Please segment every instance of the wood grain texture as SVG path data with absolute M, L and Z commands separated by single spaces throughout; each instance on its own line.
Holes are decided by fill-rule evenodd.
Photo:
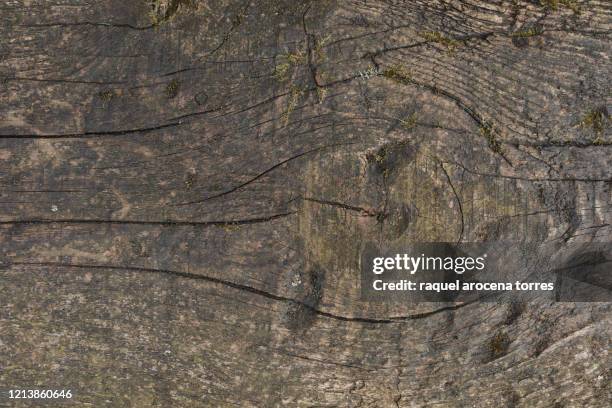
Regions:
M 472 242 L 499 240 L 558 242 L 557 254 L 570 242 L 611 240 L 612 135 L 609 129 L 612 10 L 610 1 L 403 0 L 391 1 L 139 1 L 8 1 L 0 6 L 0 385 L 6 388 L 72 388 L 76 398 L 60 405 L 132 407 L 608 407 L 611 399 L 609 369 L 610 303 L 452 303 L 392 304 L 363 302 L 359 285 L 359 259 L 366 245 L 389 247 L 423 241 Z M 0 406 L 39 406 L 37 402 L 0 400 Z

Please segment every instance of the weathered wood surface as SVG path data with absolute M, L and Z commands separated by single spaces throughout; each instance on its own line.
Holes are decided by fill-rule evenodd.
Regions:
M 612 139 L 609 131 L 612 5 L 609 1 L 247 1 L 5 1 L 0 6 L 0 386 L 4 388 L 71 388 L 74 406 L 210 407 L 214 406 L 385 407 L 608 407 L 611 399 L 609 370 L 610 306 L 602 303 L 470 304 L 371 304 L 360 300 L 358 263 L 364 245 L 422 241 L 474 241 L 529 238 L 537 242 L 583 240 L 609 241 L 611 230 Z

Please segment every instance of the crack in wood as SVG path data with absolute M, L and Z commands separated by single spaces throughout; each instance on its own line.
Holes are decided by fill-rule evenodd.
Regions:
M 202 199 L 186 202 L 175 204 L 172 206 L 185 206 L 202 203 L 214 199 L 228 195 L 254 182 L 280 167 L 292 161 L 307 155 L 321 151 L 328 148 L 342 146 L 350 145 L 355 143 L 338 143 L 340 144 L 335 144 L 323 146 L 300 153 L 282 161 L 270 167 L 269 168 L 246 181 L 236 186 L 224 191 Z
M 122 136 L 139 133 L 150 133 L 179 126 L 183 123 L 179 121 L 151 127 L 122 130 L 96 131 L 78 133 L 56 134 L 31 134 L 9 135 L 0 135 L 0 140 L 9 139 L 84 139 L 102 136 L 112 136 L 110 137 Z
M 127 220 L 110 220 L 88 219 L 40 219 L 18 220 L 12 220 L 0 221 L 0 225 L 33 225 L 56 224 L 108 224 L 131 225 L 151 225 L 174 226 L 233 226 L 263 223 L 296 214 L 296 212 L 287 212 L 264 217 L 259 217 L 247 219 L 207 221 L 183 221 L 179 220 L 163 221 Z
M 249 286 L 222 279 L 200 274 L 188 272 L 164 269 L 93 264 L 75 264 L 52 262 L 20 261 L 14 261 L 8 260 L 4 265 L 5 267 L 10 265 L 21 266 L 33 266 L 67 268 L 98 270 L 128 271 L 169 275 L 194 280 L 200 280 L 222 285 L 234 289 L 244 291 L 273 300 L 296 305 L 304 308 L 317 315 L 339 321 L 364 324 L 400 324 L 408 321 L 424 319 L 434 316 L 441 313 L 454 311 L 473 304 L 479 301 L 480 299 L 473 300 L 468 302 L 438 308 L 431 311 L 401 316 L 395 316 L 387 318 L 374 318 L 354 316 L 348 316 L 336 314 L 318 309 L 306 302 L 299 301 L 285 296 L 279 295 Z

